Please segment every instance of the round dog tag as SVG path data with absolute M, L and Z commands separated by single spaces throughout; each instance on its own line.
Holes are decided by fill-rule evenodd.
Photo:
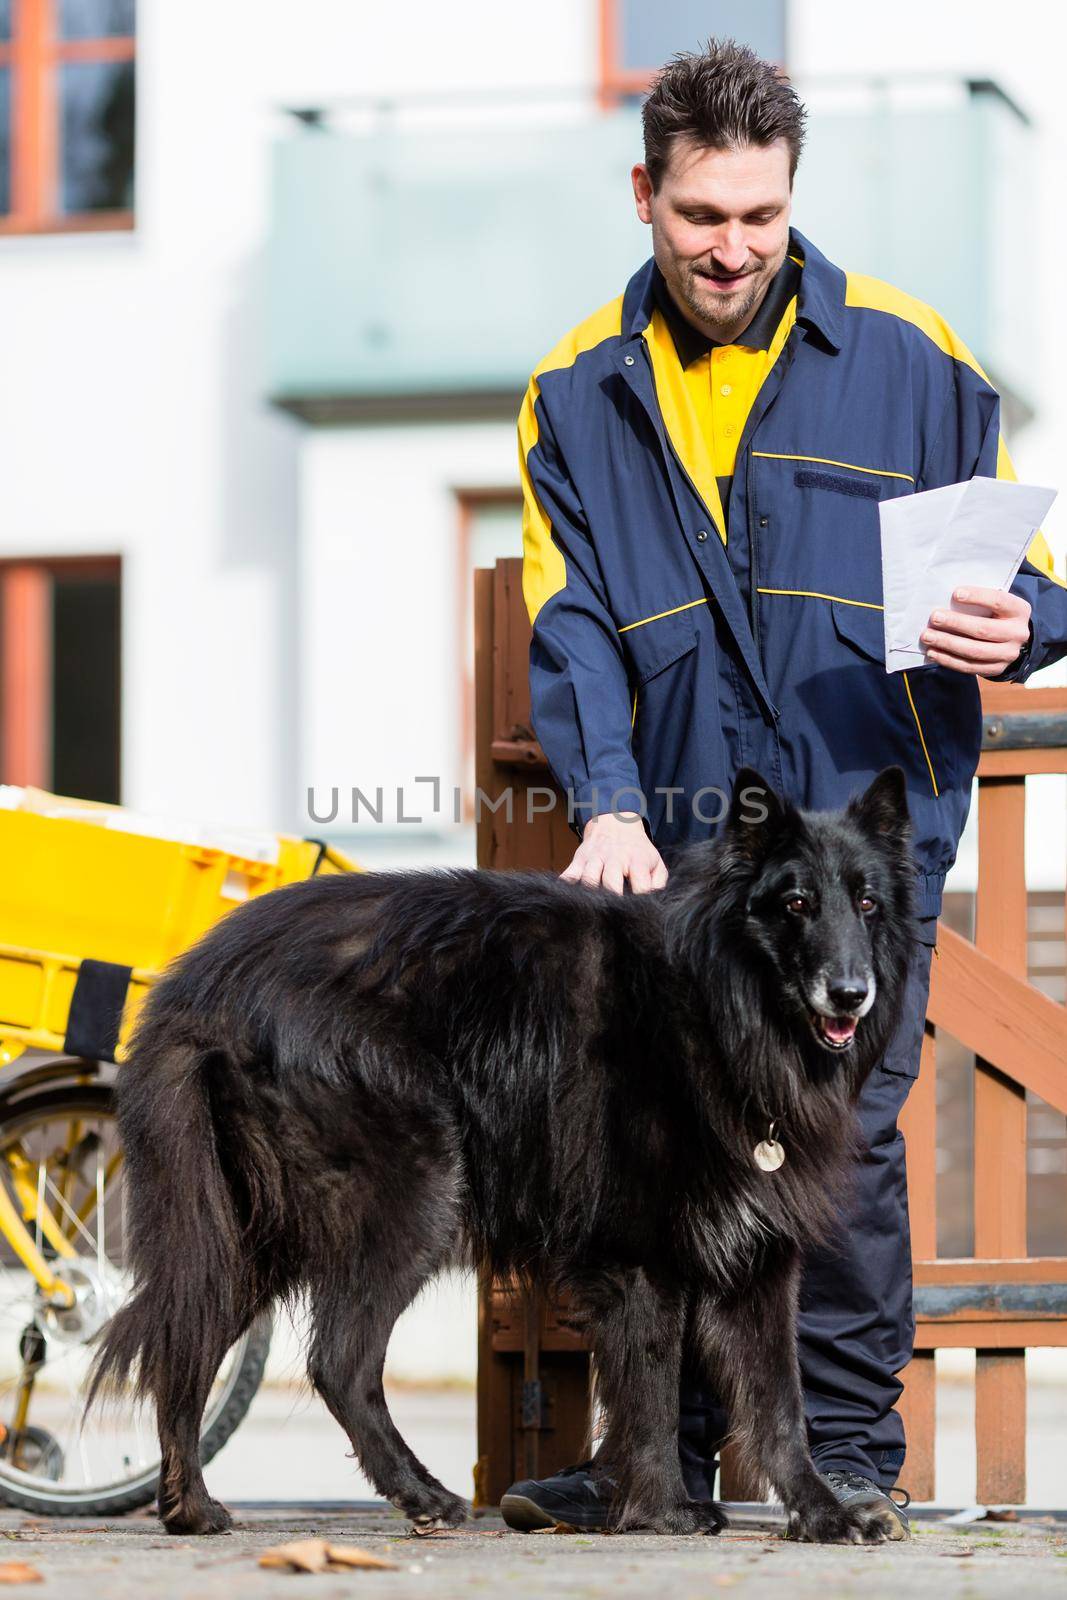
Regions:
M 777 1123 L 772 1123 L 768 1131 L 767 1138 L 759 1143 L 754 1149 L 754 1158 L 757 1165 L 763 1172 L 774 1172 L 781 1168 L 785 1161 L 785 1152 L 783 1147 L 775 1138 Z
M 774 1172 L 781 1168 L 785 1161 L 785 1153 L 781 1144 L 774 1140 L 763 1140 L 755 1147 L 754 1156 L 757 1166 L 765 1172 Z

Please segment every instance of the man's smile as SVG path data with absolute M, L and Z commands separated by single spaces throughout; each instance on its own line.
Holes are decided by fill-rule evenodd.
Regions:
M 703 268 L 695 267 L 693 271 L 694 275 L 716 293 L 729 293 L 741 287 L 747 278 L 754 275 L 755 269 L 746 269 L 732 274 L 712 273 Z

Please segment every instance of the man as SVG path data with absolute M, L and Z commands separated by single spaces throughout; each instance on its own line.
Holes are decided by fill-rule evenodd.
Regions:
M 999 437 L 999 398 L 967 349 L 934 310 L 882 282 L 840 270 L 790 226 L 791 188 L 803 137 L 804 111 L 788 82 L 746 48 L 712 41 L 705 52 L 674 57 L 643 105 L 645 159 L 631 173 L 638 214 L 652 229 L 653 255 L 617 298 L 571 331 L 533 373 L 519 423 L 524 503 L 524 587 L 533 626 L 530 667 L 533 722 L 582 841 L 563 877 L 616 892 L 662 888 L 675 847 L 713 832 L 734 773 L 748 763 L 801 806 L 838 807 L 890 762 L 906 771 L 916 853 L 917 935 L 905 1012 L 886 1058 L 870 1077 L 859 1108 L 865 1143 L 848 1230 L 805 1270 L 798 1348 L 813 1459 L 841 1500 L 880 1506 L 893 1538 L 907 1538 L 908 1520 L 889 1495 L 905 1459 L 897 1374 L 910 1358 L 913 1333 L 904 1154 L 896 1120 L 919 1065 L 932 948 L 944 881 L 966 818 L 980 740 L 978 677 L 1016 682 L 1067 651 L 1067 594 L 1038 535 L 1011 591 L 958 590 L 954 599 L 982 609 L 934 612 L 924 635 L 930 666 L 892 675 L 885 672 L 878 501 L 979 476 L 1012 474 Z M 512 1524 L 602 1525 L 609 1491 L 587 1464 L 548 1480 L 514 1485 L 505 1507 Z M 680 1448 L 690 1494 L 712 1497 L 716 1449 L 729 1424 L 697 1374 L 682 1378 Z

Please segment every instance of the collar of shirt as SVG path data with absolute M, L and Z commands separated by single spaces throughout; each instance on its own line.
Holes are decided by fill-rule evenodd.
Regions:
M 727 343 L 765 350 L 769 348 L 789 301 L 798 293 L 801 277 L 801 265 L 788 255 L 785 261 L 772 281 L 762 303 L 747 328 L 732 341 L 719 341 L 701 332 L 683 315 L 674 302 L 658 267 L 653 266 L 653 291 L 656 303 L 669 327 L 677 354 L 683 366 L 687 366 L 713 348 L 722 347 Z

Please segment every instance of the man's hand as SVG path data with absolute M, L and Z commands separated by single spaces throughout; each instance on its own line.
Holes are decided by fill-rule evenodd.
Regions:
M 954 610 L 933 612 L 921 637 L 930 661 L 957 671 L 985 677 L 996 677 L 1014 663 L 1028 642 L 1031 607 L 1028 601 L 1006 590 L 978 587 L 956 589 L 953 601 L 986 606 L 993 615 L 978 616 Z
M 570 865 L 561 875 L 562 879 L 592 887 L 601 885 L 615 893 L 622 894 L 625 880 L 629 879 L 633 893 L 641 893 L 663 888 L 669 875 L 658 851 L 649 838 L 638 813 L 603 813 L 589 820 L 584 827 L 582 840 Z

